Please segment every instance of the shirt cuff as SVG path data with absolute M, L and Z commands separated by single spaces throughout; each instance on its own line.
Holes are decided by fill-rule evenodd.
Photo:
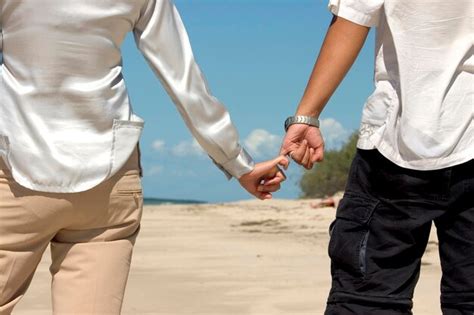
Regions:
M 343 18 L 357 24 L 368 27 L 372 27 L 377 25 L 379 19 L 378 15 L 373 15 L 362 12 L 355 9 L 351 7 L 340 4 L 335 4 L 331 1 L 328 5 L 328 9 L 335 15 L 339 17 Z
M 252 158 L 243 147 L 240 153 L 234 158 L 224 163 L 218 163 L 211 158 L 218 168 L 226 175 L 227 179 L 231 179 L 232 177 L 239 178 L 243 175 L 251 172 L 254 168 L 255 163 Z

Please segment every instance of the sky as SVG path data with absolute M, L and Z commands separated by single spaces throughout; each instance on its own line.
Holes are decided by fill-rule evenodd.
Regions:
M 294 113 L 305 87 L 332 16 L 327 9 L 327 1 L 318 0 L 175 0 L 176 5 L 186 26 L 196 59 L 204 73 L 213 94 L 225 104 L 238 131 L 243 145 L 257 162 L 277 156 L 284 132 L 283 121 Z M 253 198 L 233 179 L 228 181 L 201 149 L 185 126 L 174 105 L 136 47 L 132 36 L 128 36 L 122 48 L 125 78 L 135 113 L 145 119 L 145 127 L 140 144 L 142 155 L 144 197 L 200 200 L 210 202 L 224 202 Z M 371 34 L 357 61 L 320 116 L 321 127 L 328 149 L 338 148 L 359 125 L 363 105 L 373 88 L 373 64 L 374 38 Z M 300 194 L 298 182 L 304 170 L 293 162 L 287 172 L 288 179 L 274 198 L 297 198 Z

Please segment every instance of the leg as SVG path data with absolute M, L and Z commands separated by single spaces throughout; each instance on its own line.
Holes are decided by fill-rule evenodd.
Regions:
M 124 293 L 129 271 L 133 246 L 138 233 L 142 209 L 142 197 L 140 179 L 137 172 L 133 171 L 125 174 L 115 176 L 110 180 L 89 191 L 75 195 L 73 202 L 77 207 L 78 216 L 74 224 L 60 231 L 52 242 L 52 264 L 50 270 L 53 276 L 52 290 L 53 302 L 53 310 L 55 314 L 120 314 Z
M 411 314 L 413 292 L 419 275 L 421 259 L 428 240 L 431 224 L 429 219 L 419 220 L 403 219 L 403 214 L 397 206 L 351 195 L 347 195 L 342 200 L 332 232 L 329 250 L 332 262 L 332 287 L 328 302 L 327 314 L 373 314 L 388 315 Z
M 474 314 L 474 200 L 472 196 L 474 195 L 474 162 L 470 162 L 453 168 L 452 185 L 451 191 L 452 200 L 451 207 L 444 216 L 435 221 L 437 228 L 439 243 L 439 249 L 443 274 L 441 284 L 441 304 L 444 315 L 470 315 Z
M 68 204 L 59 199 L 49 198 L 47 194 L 40 194 L 22 187 L 15 183 L 8 173 L 0 170 L 0 315 L 10 314 L 15 306 L 24 295 L 33 277 L 35 271 L 44 251 L 55 232 L 59 222 L 63 219 L 61 209 Z
M 421 177 L 426 175 L 434 176 L 438 175 L 407 172 L 385 159 L 376 151 L 359 151 L 352 165 L 346 189 L 346 193 L 337 210 L 336 219 L 332 225 L 329 252 L 331 259 L 332 286 L 325 315 L 373 314 L 388 315 L 411 314 L 413 292 L 418 279 L 421 261 L 428 239 L 432 220 L 442 214 L 441 210 L 426 211 L 427 207 L 433 203 L 424 201 L 432 195 L 438 197 L 438 193 L 429 191 L 430 180 Z M 407 192 L 413 194 L 408 197 Z
M 41 259 L 42 255 L 48 244 L 49 239 L 38 239 L 25 248 L 22 243 L 17 243 L 18 246 L 11 246 L 11 244 L 6 244 L 4 240 L 0 241 L 0 268 L 1 272 L 0 277 L 0 315 L 10 315 L 16 305 L 25 294 L 30 284 L 37 266 Z M 3 237 L 3 229 L 0 223 L 0 233 Z M 2 216 L 0 214 L 0 221 Z M 1 206 L 0 211 L 2 211 Z

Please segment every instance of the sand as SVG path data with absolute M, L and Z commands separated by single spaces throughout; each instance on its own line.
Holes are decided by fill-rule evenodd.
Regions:
M 258 200 L 224 204 L 145 206 L 142 227 L 136 247 L 122 314 L 132 315 L 145 314 L 168 315 L 194 314 L 211 315 L 297 315 L 322 314 L 330 284 L 329 261 L 327 256 L 328 226 L 335 214 L 334 208 L 312 209 L 309 204 L 315 200 L 274 200 L 262 202 Z M 422 265 L 422 272 L 415 296 L 414 305 L 414 315 L 439 315 L 439 290 L 440 272 L 436 238 L 433 232 Z M 29 290 L 14 312 L 15 315 L 37 315 L 50 314 L 50 297 L 49 252 L 46 252 Z

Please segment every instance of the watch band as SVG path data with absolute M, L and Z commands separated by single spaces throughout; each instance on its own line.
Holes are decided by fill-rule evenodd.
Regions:
M 302 116 L 296 115 L 298 116 L 291 116 L 286 119 L 284 124 L 285 132 L 286 132 L 291 125 L 296 124 L 304 124 L 312 126 L 319 128 L 320 124 L 318 118 L 309 116 Z

